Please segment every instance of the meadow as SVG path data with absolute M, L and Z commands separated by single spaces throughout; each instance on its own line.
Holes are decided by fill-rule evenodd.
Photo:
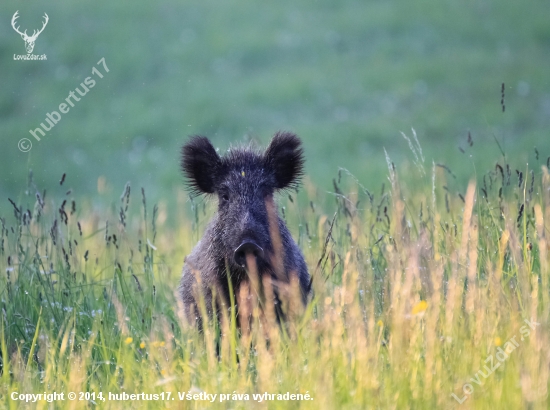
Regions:
M 182 184 L 178 151 L 188 135 L 206 135 L 223 151 L 232 143 L 253 139 L 265 144 L 277 130 L 292 130 L 304 140 L 307 173 L 316 186 L 329 191 L 339 167 L 346 167 L 370 189 L 376 189 L 386 174 L 384 147 L 398 164 L 409 158 L 400 131 L 409 134 L 415 128 L 423 145 L 425 157 L 447 165 L 457 177 L 457 188 L 464 190 L 473 173 L 494 167 L 495 135 L 517 168 L 535 160 L 535 148 L 549 156 L 550 96 L 547 77 L 550 64 L 550 4 L 539 0 L 468 0 L 463 3 L 432 0 L 409 1 L 401 0 L 285 1 L 263 4 L 250 1 L 135 1 L 131 7 L 105 0 L 83 0 L 76 3 L 2 2 L 0 8 L 0 92 L 0 196 L 19 196 L 30 167 L 41 187 L 51 188 L 63 172 L 72 176 L 71 185 L 98 206 L 107 207 L 127 180 L 144 187 L 152 198 L 166 201 L 171 216 L 178 211 L 173 191 Z M 90 74 L 102 57 L 110 70 L 91 91 L 38 142 L 29 134 Z M 22 28 L 39 28 L 46 12 L 50 22 L 36 42 L 35 53 L 48 55 L 48 61 L 13 61 L 13 54 L 24 54 L 24 43 L 8 22 L 18 9 Z M 476 151 L 463 155 L 469 131 L 476 142 Z M 33 140 L 30 152 L 20 152 L 17 145 L 23 137 Z M 106 178 L 105 191 L 97 192 L 97 178 Z M 505 83 L 505 113 L 501 107 L 501 83 Z M 10 204 L 0 200 L 1 214 L 8 212 Z
M 318 205 L 326 195 L 307 179 L 299 196 L 292 192 L 279 198 L 281 212 L 304 252 L 313 277 L 313 297 L 306 310 L 289 309 L 288 320 L 282 327 L 255 305 L 251 329 L 240 331 L 236 325 L 238 313 L 231 309 L 220 321 L 211 320 L 202 332 L 188 326 L 180 312 L 176 290 L 183 259 L 198 238 L 214 206 L 210 201 L 193 202 L 193 217 L 181 212 L 177 224 L 168 224 L 166 213 L 147 198 L 146 191 L 127 185 L 109 213 L 98 214 L 62 185 L 44 194 L 29 175 L 25 199 L 13 203 L 12 214 L 1 219 L 0 296 L 2 302 L 0 400 L 4 408 L 25 408 L 11 394 L 65 392 L 65 400 L 54 402 L 54 408 L 119 408 L 131 405 L 141 408 L 294 408 L 337 409 L 388 408 L 544 408 L 548 407 L 549 335 L 548 233 L 550 217 L 550 175 L 544 162 L 521 170 L 511 168 L 504 157 L 499 159 L 495 168 L 471 181 L 463 195 L 450 195 L 446 180 L 453 177 L 446 168 L 424 160 L 421 146 L 410 138 L 414 167 L 396 166 L 388 156 L 388 177 L 374 193 L 364 188 L 358 179 L 342 168 L 335 178 L 330 214 Z M 151 394 L 133 402 L 114 400 L 126 394 Z M 73 401 L 66 399 L 69 392 L 89 392 Z M 26 404 L 28 408 L 49 408 L 46 401 Z M 411 190 L 407 178 L 417 181 Z
M 549 332 L 548 230 L 550 226 L 550 98 L 548 70 L 550 63 L 550 3 L 537 0 L 404 1 L 311 0 L 268 2 L 200 0 L 120 3 L 101 0 L 72 2 L 0 2 L 0 214 L 0 408 L 281 408 L 327 409 L 548 408 Z M 211 320 L 202 333 L 186 325 L 176 294 L 184 258 L 199 239 L 216 206 L 212 198 L 188 198 L 179 169 L 179 150 L 189 135 L 206 134 L 221 153 L 232 144 L 254 141 L 262 145 L 278 130 L 292 130 L 304 141 L 307 174 L 300 191 L 278 195 L 280 212 L 305 255 L 313 281 L 312 300 L 303 312 L 288 298 L 289 320 L 281 326 L 255 304 L 251 331 L 241 332 L 236 325 L 239 313 L 230 308 L 220 322 Z M 95 85 L 39 142 L 29 134 L 96 68 L 102 71 Z M 50 22 L 36 42 L 35 53 L 48 55 L 45 61 L 15 61 L 12 55 L 24 53 L 24 43 L 9 23 L 17 10 L 22 29 L 39 28 L 46 12 Z M 64 401 L 23 403 L 24 394 L 64 393 Z M 29 153 L 17 149 L 21 138 L 31 138 L 33 145 Z M 142 392 L 148 395 L 135 402 L 113 400 Z M 68 392 L 85 392 L 72 401 Z

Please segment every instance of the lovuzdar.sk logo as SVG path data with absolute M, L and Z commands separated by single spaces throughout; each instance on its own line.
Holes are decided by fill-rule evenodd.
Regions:
M 34 29 L 32 35 L 27 35 L 27 30 L 21 31 L 19 25 L 17 25 L 17 20 L 19 17 L 19 11 L 16 11 L 12 17 L 11 24 L 14 30 L 21 36 L 25 43 L 27 54 L 18 55 L 14 54 L 14 60 L 46 60 L 47 58 L 45 54 L 40 55 L 32 54 L 35 45 L 35 41 L 45 28 L 48 23 L 49 19 L 48 15 L 45 12 L 43 17 L 44 19 L 42 26 L 39 30 Z

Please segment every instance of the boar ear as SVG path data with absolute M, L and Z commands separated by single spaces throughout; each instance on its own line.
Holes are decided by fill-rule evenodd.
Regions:
M 300 140 L 295 134 L 288 132 L 277 132 L 274 136 L 269 146 L 266 150 L 264 156 L 264 160 L 267 166 L 273 170 L 275 177 L 275 189 L 293 188 L 298 186 L 303 173 L 304 158 Z
M 198 195 L 205 193 L 214 193 L 217 180 L 220 173 L 221 164 L 221 160 L 208 138 L 201 136 L 194 136 L 182 147 L 181 168 L 186 178 L 188 186 L 193 194 Z

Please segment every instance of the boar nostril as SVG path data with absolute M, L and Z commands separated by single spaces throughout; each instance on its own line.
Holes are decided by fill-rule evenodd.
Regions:
M 261 259 L 264 253 L 262 248 L 256 244 L 252 242 L 244 242 L 235 250 L 234 255 L 234 259 L 237 264 L 244 267 L 246 264 L 246 254 L 253 254 L 256 258 Z

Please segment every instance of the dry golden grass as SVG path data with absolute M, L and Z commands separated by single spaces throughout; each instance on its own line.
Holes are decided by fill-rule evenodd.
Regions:
M 2 301 L 0 403 L 7 408 L 22 408 L 22 402 L 11 400 L 12 393 L 65 392 L 65 400 L 56 402 L 54 408 L 285 408 L 323 409 L 418 408 L 548 408 L 548 383 L 550 360 L 548 253 L 548 234 L 550 226 L 550 178 L 545 167 L 520 184 L 496 168 L 484 182 L 471 182 L 462 199 L 441 188 L 445 183 L 445 169 L 434 167 L 433 173 L 411 189 L 391 170 L 391 191 L 375 197 L 351 179 L 347 185 L 335 181 L 336 205 L 324 205 L 333 211 L 324 213 L 317 203 L 321 194 L 308 183 L 300 200 L 282 201 L 289 226 L 300 242 L 313 275 L 313 298 L 304 312 L 297 308 L 295 286 L 287 286 L 288 322 L 279 327 L 270 308 L 260 309 L 253 296 L 249 310 L 237 314 L 253 317 L 251 328 L 238 331 L 236 312 L 230 309 L 220 322 L 211 320 L 202 333 L 186 325 L 174 294 L 184 254 L 193 247 L 205 217 L 197 206 L 194 221 L 182 217 L 169 227 L 163 214 L 125 215 L 126 226 L 114 215 L 96 215 L 79 210 L 52 228 L 59 205 L 31 203 L 32 221 L 22 219 L 25 207 L 18 205 L 18 218 L 3 221 L 0 267 L 0 297 Z M 156 393 L 159 400 L 109 401 L 109 394 Z M 288 401 L 259 399 L 263 393 L 308 395 L 312 400 Z M 180 400 L 178 392 L 197 394 L 217 394 L 215 402 Z M 67 392 L 89 392 L 94 400 L 68 401 Z M 242 289 L 236 300 L 256 294 L 253 289 Z M 46 401 L 28 404 L 29 408 L 51 408 Z M 264 282 L 265 300 L 272 298 L 270 283 Z

